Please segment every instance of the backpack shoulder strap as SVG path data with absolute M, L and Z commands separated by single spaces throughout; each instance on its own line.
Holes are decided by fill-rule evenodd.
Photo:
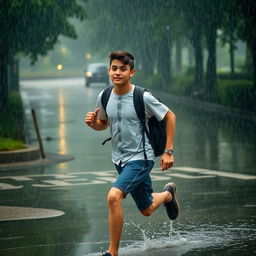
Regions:
M 103 108 L 106 114 L 106 109 L 107 105 L 111 92 L 113 88 L 113 86 L 110 86 L 105 89 L 104 90 L 101 97 L 101 101 Z
M 134 90 L 133 99 L 135 110 L 139 119 L 140 119 L 142 128 L 142 138 L 144 155 L 144 159 L 147 160 L 147 156 L 145 146 L 145 132 L 149 138 L 149 133 L 146 127 L 145 116 L 145 107 L 144 102 L 143 95 L 146 90 L 147 89 L 137 86 L 135 86 Z
M 112 90 L 114 86 L 110 86 L 105 89 L 104 90 L 101 97 L 101 101 L 102 105 L 107 117 L 108 117 L 107 114 L 106 109 L 109 98 Z M 111 140 L 111 137 L 108 138 L 102 142 L 102 145 L 105 145 L 106 142 Z
M 146 120 L 145 119 L 145 109 L 143 95 L 146 90 L 145 88 L 139 86 L 135 86 L 134 90 L 133 99 L 135 110 L 139 119 L 142 121 Z

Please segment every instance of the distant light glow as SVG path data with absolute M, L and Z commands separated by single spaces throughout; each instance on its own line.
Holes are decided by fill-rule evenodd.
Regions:
M 86 54 L 85 55 L 86 60 L 87 59 L 91 59 L 92 58 L 92 54 L 88 53 Z
M 63 69 L 63 65 L 59 64 L 57 66 L 57 70 L 59 70 L 59 71 Z
M 67 53 L 67 48 L 66 47 L 62 47 L 61 50 L 62 53 L 65 54 Z

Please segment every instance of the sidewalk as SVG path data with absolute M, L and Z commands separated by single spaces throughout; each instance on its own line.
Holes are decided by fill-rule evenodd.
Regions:
M 65 155 L 53 153 L 46 153 L 46 158 L 44 159 L 40 158 L 36 160 L 31 161 L 27 161 L 12 163 L 0 164 L 0 172 L 3 171 L 15 170 L 27 168 L 26 169 L 37 167 L 42 167 L 46 166 L 63 162 L 70 161 L 74 159 L 75 158 L 69 155 Z

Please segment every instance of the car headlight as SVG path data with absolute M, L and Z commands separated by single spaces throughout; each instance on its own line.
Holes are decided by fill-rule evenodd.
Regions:
M 85 76 L 86 74 L 86 77 L 92 77 L 93 75 L 93 73 L 91 72 L 86 72 Z

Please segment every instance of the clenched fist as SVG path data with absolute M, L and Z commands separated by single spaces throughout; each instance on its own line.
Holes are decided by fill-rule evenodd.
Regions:
M 86 124 L 91 127 L 94 128 L 97 122 L 98 116 L 98 114 L 100 110 L 98 107 L 95 111 L 96 112 L 89 112 L 86 114 L 85 121 Z

